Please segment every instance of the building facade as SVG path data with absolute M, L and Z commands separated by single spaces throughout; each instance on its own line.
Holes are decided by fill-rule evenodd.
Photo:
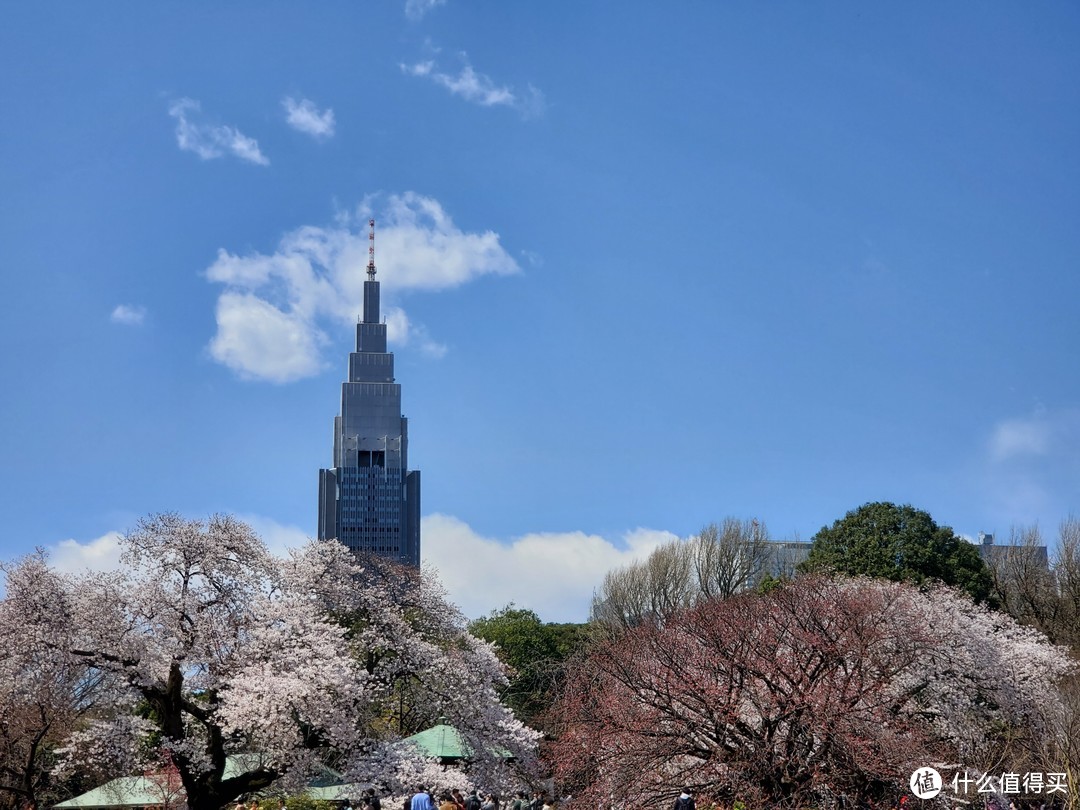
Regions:
M 394 356 L 387 351 L 387 326 L 380 321 L 380 289 L 375 274 L 372 219 L 367 280 L 364 284 L 363 315 L 356 328 L 356 350 L 350 354 L 347 380 L 342 385 L 340 413 L 334 420 L 333 466 L 319 471 L 319 506 L 318 535 L 320 539 L 337 539 L 356 553 L 377 555 L 418 567 L 420 563 L 420 471 L 408 469 L 408 424 L 401 410 L 401 386 L 394 380 Z

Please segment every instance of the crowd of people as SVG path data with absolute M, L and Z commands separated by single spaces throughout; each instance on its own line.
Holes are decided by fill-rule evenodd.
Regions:
M 527 791 L 519 791 L 512 799 L 501 800 L 497 793 L 484 793 L 474 788 L 467 796 L 457 789 L 441 791 L 436 798 L 436 794 L 425 786 L 420 786 L 412 796 L 405 799 L 402 810 L 555 810 L 557 803 L 543 792 L 534 792 L 531 800 Z

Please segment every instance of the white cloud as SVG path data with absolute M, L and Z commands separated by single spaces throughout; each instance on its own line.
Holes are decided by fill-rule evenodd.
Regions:
M 506 106 L 517 110 L 525 119 L 541 115 L 545 106 L 543 94 L 530 84 L 525 92 L 514 91 L 510 86 L 499 85 L 487 75 L 475 71 L 469 62 L 466 53 L 461 53 L 463 65 L 456 75 L 438 70 L 433 59 L 409 65 L 399 64 L 402 72 L 410 76 L 426 78 L 445 88 L 452 94 L 481 106 Z
M 430 11 L 439 6 L 445 4 L 446 0 L 406 0 L 405 7 L 405 13 L 408 18 L 412 20 L 420 20 Z
M 252 294 L 225 292 L 219 297 L 216 315 L 218 330 L 208 347 L 212 357 L 246 379 L 260 379 L 278 383 L 283 383 L 318 373 L 322 368 L 318 346 L 324 339 L 318 329 L 295 312 L 285 312 Z
M 102 571 L 120 569 L 121 542 L 123 535 L 120 531 L 111 531 L 97 538 L 83 543 L 69 538 L 47 548 L 51 566 L 64 573 L 80 573 L 87 570 Z M 283 558 L 290 549 L 299 549 L 312 537 L 300 528 L 280 523 L 270 518 L 258 515 L 236 515 L 238 519 L 248 524 L 264 542 L 271 553 Z
M 286 382 L 317 374 L 322 367 L 320 348 L 327 342 L 321 324 L 336 321 L 335 329 L 354 322 L 362 303 L 368 253 L 367 221 L 371 215 L 370 199 L 353 216 L 345 215 L 331 227 L 304 226 L 284 235 L 275 253 L 239 256 L 220 249 L 217 259 L 206 271 L 208 280 L 225 285 L 217 306 L 217 331 L 208 348 L 212 357 L 246 378 Z M 385 199 L 377 233 L 377 264 L 384 300 L 400 292 L 454 288 L 482 275 L 516 273 L 520 267 L 499 243 L 499 236 L 491 231 L 468 233 L 459 229 L 435 199 L 409 192 Z M 401 307 L 383 306 L 390 340 L 399 345 L 417 345 L 423 353 L 439 358 L 447 348 L 430 337 L 422 325 L 412 324 Z
M 424 566 L 432 566 L 452 600 L 470 618 L 478 618 L 511 603 L 534 611 L 545 621 L 582 622 L 588 618 L 593 593 L 610 569 L 646 559 L 657 546 L 678 539 L 672 532 L 638 528 L 615 540 L 581 532 L 532 532 L 505 542 L 478 534 L 465 522 L 450 515 L 434 514 L 422 518 L 422 549 Z M 49 548 L 51 563 L 62 572 L 75 573 L 87 570 L 118 569 L 122 534 L 114 531 L 84 543 L 68 539 Z M 313 536 L 308 531 L 259 515 L 246 514 L 236 516 L 253 528 L 274 555 L 285 556 L 289 549 L 301 548 Z
M 290 549 L 299 549 L 312 539 L 313 533 L 305 531 L 299 527 L 283 524 L 264 516 L 247 514 L 235 516 L 240 520 L 249 525 L 262 540 L 270 552 L 279 557 L 285 557 Z
M 188 98 L 181 98 L 170 104 L 169 115 L 176 119 L 176 138 L 180 150 L 193 152 L 205 160 L 219 158 L 229 154 L 246 161 L 261 165 L 269 165 L 269 159 L 261 152 L 257 141 L 231 126 L 206 124 L 191 120 L 201 114 L 201 108 L 198 101 Z
M 119 567 L 120 547 L 120 540 L 122 536 L 119 532 L 113 531 L 93 540 L 83 543 L 73 539 L 64 540 L 49 549 L 50 562 L 58 570 L 65 573 L 79 573 L 86 570 L 111 570 Z
M 147 313 L 145 308 L 141 306 L 120 304 L 115 307 L 110 316 L 110 320 L 114 323 L 125 325 L 138 326 L 143 324 Z
M 535 611 L 544 622 L 581 622 L 588 620 L 593 593 L 609 570 L 646 558 L 658 546 L 678 538 L 669 531 L 637 528 L 614 540 L 578 531 L 532 532 L 507 542 L 482 536 L 457 517 L 437 513 L 421 518 L 423 567 L 433 566 L 451 600 L 472 620 L 512 604 Z M 85 570 L 109 570 L 119 568 L 121 531 L 112 531 L 91 541 L 63 540 L 49 548 L 51 563 L 60 571 L 75 573 Z M 262 515 L 247 514 L 236 516 L 253 529 L 274 556 L 285 556 L 289 549 L 298 549 L 312 538 L 312 533 Z
M 449 515 L 433 514 L 422 519 L 422 551 L 424 563 L 434 565 L 452 600 L 471 618 L 477 618 L 512 602 L 521 607 L 533 610 L 545 621 L 585 621 L 588 617 L 593 592 L 612 568 L 646 558 L 651 551 L 663 543 L 676 539 L 676 535 L 666 531 L 640 529 L 627 533 L 618 542 L 581 532 L 531 533 L 515 538 L 508 543 L 479 535 L 463 521 Z
M 335 132 L 335 119 L 333 110 L 329 108 L 321 112 L 314 103 L 307 99 L 296 100 L 290 97 L 282 99 L 282 104 L 285 109 L 287 123 L 295 129 L 318 139 L 325 139 L 333 136 Z

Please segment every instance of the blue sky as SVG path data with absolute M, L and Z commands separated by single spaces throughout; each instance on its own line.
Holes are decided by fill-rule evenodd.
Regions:
M 550 619 L 584 619 L 590 594 L 605 570 L 727 515 L 764 520 L 774 536 L 804 538 L 869 499 L 912 503 L 968 537 L 1038 520 L 1047 534 L 1080 505 L 1080 376 L 1077 372 L 1080 241 L 1080 10 L 1073 4 L 518 3 L 390 0 L 381 3 L 27 4 L 10 7 L 0 31 L 0 257 L 6 294 L 2 378 L 4 559 L 44 545 L 62 565 L 108 564 L 117 536 L 149 511 L 232 512 L 248 518 L 279 548 L 315 531 L 317 470 L 331 461 L 331 428 L 360 301 L 369 214 L 378 218 L 377 261 L 411 436 L 411 463 L 423 471 L 424 554 L 471 616 L 516 600 Z

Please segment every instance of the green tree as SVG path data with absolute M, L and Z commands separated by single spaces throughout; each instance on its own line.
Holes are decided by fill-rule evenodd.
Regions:
M 588 624 L 560 623 L 544 623 L 534 611 L 515 607 L 513 603 L 471 623 L 468 632 L 496 645 L 498 657 L 511 669 L 509 684 L 501 697 L 505 705 L 512 709 L 517 717 L 528 725 L 538 728 L 542 725 L 542 715 L 553 703 L 555 690 L 562 680 L 565 663 L 587 644 L 590 632 Z
M 965 591 L 977 602 L 987 601 L 992 589 L 992 578 L 976 547 L 956 535 L 950 527 L 938 525 L 928 513 L 908 505 L 899 506 L 886 502 L 872 502 L 851 511 L 828 527 L 823 527 L 814 537 L 808 559 L 799 567 L 804 571 L 832 570 L 841 573 L 920 583 L 936 580 Z

